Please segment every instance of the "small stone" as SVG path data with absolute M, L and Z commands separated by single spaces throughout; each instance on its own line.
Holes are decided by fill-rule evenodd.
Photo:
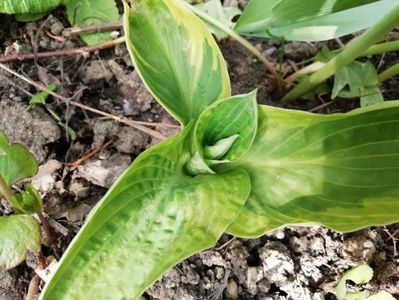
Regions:
M 56 180 L 56 171 L 58 171 L 62 166 L 62 165 L 59 161 L 55 160 L 50 160 L 45 163 L 45 164 L 40 166 L 39 169 L 38 173 L 31 179 L 31 183 L 42 195 L 43 196 L 54 189 L 55 184 Z
M 87 84 L 93 82 L 97 82 L 103 80 L 107 81 L 111 79 L 113 76 L 112 72 L 100 61 L 96 60 L 89 63 L 89 64 L 84 67 L 80 73 L 83 83 Z
M 82 177 L 96 185 L 107 188 L 111 187 L 111 186 L 127 167 L 130 165 L 131 161 L 130 157 L 126 155 L 115 154 L 106 160 L 100 160 L 98 159 L 90 161 L 78 167 L 76 177 Z
M 64 27 L 62 23 L 58 20 L 54 18 L 53 20 L 54 20 L 52 24 L 51 23 L 50 32 L 54 35 L 60 35 L 61 33 L 64 29 Z

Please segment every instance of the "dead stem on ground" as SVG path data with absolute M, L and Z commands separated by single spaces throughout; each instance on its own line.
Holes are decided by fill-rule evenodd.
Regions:
M 104 112 L 100 110 L 83 104 L 72 100 L 71 98 L 67 98 L 48 89 L 42 85 L 37 83 L 30 79 L 14 71 L 5 65 L 0 62 L 0 68 L 10 73 L 40 90 L 40 91 L 44 91 L 63 102 L 93 113 L 104 116 L 108 118 L 124 124 L 135 128 L 151 136 L 160 140 L 166 139 L 166 137 L 160 133 L 152 129 L 145 127 L 158 127 L 162 128 L 169 127 L 178 128 L 179 126 L 161 123 L 156 123 L 137 121 L 132 120 L 124 117 L 120 117 Z

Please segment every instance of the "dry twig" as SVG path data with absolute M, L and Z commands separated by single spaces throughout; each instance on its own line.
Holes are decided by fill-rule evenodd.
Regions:
M 137 121 L 134 121 L 127 118 L 115 116 L 111 114 L 102 111 L 80 103 L 72 100 L 56 93 L 39 84 L 28 78 L 14 71 L 8 67 L 1 63 L 0 64 L 0 68 L 10 73 L 37 88 L 38 90 L 47 92 L 50 95 L 64 102 L 87 111 L 89 111 L 99 115 L 101 115 L 127 125 L 135 128 L 156 138 L 162 140 L 166 138 L 165 136 L 154 130 L 150 129 L 144 126 L 159 127 L 166 127 L 166 124 L 153 123 Z M 175 125 L 171 125 L 167 127 L 175 126 Z
M 125 42 L 124 36 L 119 38 L 105 43 L 92 46 L 88 46 L 79 48 L 59 50 L 55 51 L 38 52 L 30 53 L 21 53 L 0 57 L 0 63 L 6 63 L 16 61 L 20 61 L 35 60 L 41 58 L 57 57 L 70 56 L 88 56 L 89 53 L 96 51 L 114 47 L 116 45 L 121 44 Z
M 26 295 L 25 299 L 28 300 L 33 300 L 37 299 L 37 295 L 39 291 L 40 280 L 41 280 L 39 276 L 37 275 L 35 275 L 30 282 L 27 295 Z
M 68 163 L 64 164 L 68 167 L 70 167 L 71 170 L 74 170 L 85 161 L 89 159 L 99 152 L 102 151 L 112 144 L 114 142 L 112 139 L 103 145 L 103 146 L 92 149 L 85 153 L 85 154 L 75 161 L 70 163 Z
M 95 32 L 99 32 L 112 31 L 122 29 L 123 25 L 121 21 L 116 21 L 118 22 L 114 22 L 102 24 L 88 25 L 77 27 L 66 28 L 62 33 L 63 36 L 66 37 L 88 33 Z

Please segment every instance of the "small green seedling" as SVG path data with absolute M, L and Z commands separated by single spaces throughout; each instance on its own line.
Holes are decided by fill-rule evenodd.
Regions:
M 57 122 L 58 125 L 65 130 L 67 136 L 73 141 L 77 139 L 77 133 L 69 126 L 64 122 L 62 120 L 60 116 L 52 109 L 47 106 L 47 99 L 49 95 L 50 94 L 46 91 L 41 91 L 34 95 L 29 102 L 30 105 L 43 105 L 43 106 Z M 47 90 L 53 92 L 54 92 L 57 88 L 56 84 L 52 83 L 47 86 Z
M 363 291 L 359 292 L 351 292 L 347 290 L 347 281 L 351 281 L 358 285 L 366 284 L 372 279 L 373 275 L 373 269 L 367 265 L 363 264 L 355 267 L 346 272 L 341 278 L 337 285 L 336 290 L 336 295 L 338 300 L 395 300 L 395 298 L 389 293 L 385 291 L 381 291 L 374 295 L 367 297 L 366 292 Z
M 379 88 L 380 82 L 376 69 L 370 61 L 362 62 L 358 61 L 354 61 L 339 70 L 334 74 L 334 83 L 331 89 L 326 82 L 324 82 L 318 86 L 318 88 L 301 97 L 305 99 L 309 98 L 311 99 L 318 95 L 329 94 L 331 91 L 331 99 L 340 98 L 349 99 L 360 98 L 360 106 L 363 107 L 383 102 L 384 98 Z M 331 60 L 335 55 L 335 53 L 331 52 L 325 47 L 315 56 L 315 61 L 324 64 Z
M 67 16 L 69 21 L 73 26 L 92 25 L 97 25 L 110 22 L 119 21 L 119 14 L 114 0 L 32 0 L 10 1 L 0 0 L 0 13 L 11 14 L 16 15 L 16 20 L 25 22 L 39 19 L 46 15 L 46 13 L 60 5 L 65 5 Z M 82 39 L 89 45 L 99 44 L 105 42 L 110 39 L 110 33 L 89 33 L 81 35 Z
M 24 191 L 14 194 L 11 189 L 11 185 L 19 181 L 33 176 L 37 171 L 37 163 L 33 155 L 25 148 L 19 144 L 9 144 L 6 135 L 0 130 L 0 198 L 8 200 L 16 214 L 9 216 L 4 216 L 0 217 L 0 268 L 10 269 L 16 266 L 25 259 L 27 251 L 39 252 L 40 248 L 41 236 L 40 225 L 31 214 L 41 212 L 43 206 L 41 197 L 35 188 L 31 185 L 27 184 Z
M 399 101 L 384 102 L 344 114 L 320 115 L 256 104 L 256 92 L 232 97 L 226 64 L 215 41 L 203 23 L 176 0 L 133 0 L 125 4 L 124 25 L 128 47 L 136 69 L 152 94 L 182 125 L 182 132 L 143 152 L 117 181 L 89 215 L 85 224 L 63 256 L 55 273 L 41 294 L 41 299 L 136 299 L 156 280 L 172 266 L 191 255 L 213 246 L 224 232 L 241 237 L 257 237 L 277 228 L 290 224 L 320 224 L 341 232 L 347 232 L 370 226 L 393 223 L 399 221 Z M 398 15 L 399 5 L 388 20 Z

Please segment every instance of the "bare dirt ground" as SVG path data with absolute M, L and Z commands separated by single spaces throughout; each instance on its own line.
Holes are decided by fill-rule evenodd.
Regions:
M 334 299 L 333 288 L 338 278 L 351 267 L 362 262 L 370 264 L 375 270 L 375 277 L 365 288 L 371 292 L 385 290 L 399 298 L 399 257 L 396 252 L 395 237 L 399 237 L 399 224 L 386 227 L 375 227 L 348 234 L 340 234 L 321 227 L 288 227 L 271 233 L 257 239 L 236 239 L 224 234 L 215 248 L 189 258 L 171 270 L 143 295 L 143 299 L 295 299 Z M 45 208 L 56 242 L 57 251 L 50 247 L 47 240 L 43 240 L 43 255 L 61 255 L 84 222 L 85 216 L 123 170 L 143 151 L 158 141 L 154 138 L 136 129 L 73 107 L 51 98 L 46 106 L 29 107 L 28 102 L 36 90 L 24 82 L 0 70 L 0 128 L 8 134 L 12 142 L 21 142 L 33 152 L 41 165 L 41 171 L 32 182 L 44 196 Z M 96 52 L 86 57 L 70 57 L 41 59 L 37 61 L 15 62 L 8 65 L 28 77 L 43 84 L 54 82 L 59 86 L 57 92 L 67 97 L 75 95 L 74 100 L 116 115 L 144 121 L 176 124 L 145 89 L 133 67 L 125 46 L 121 45 L 108 50 Z M 34 46 L 39 51 L 76 48 L 83 45 L 77 37 L 61 42 L 51 36 L 59 36 L 67 24 L 62 11 L 55 11 L 43 27 L 43 21 L 22 24 L 5 15 L 0 16 L 0 55 L 18 52 L 32 52 Z M 224 40 L 220 44 L 228 64 L 234 94 L 249 92 L 255 88 L 259 89 L 259 102 L 280 106 L 274 83 L 266 72 L 265 67 L 234 41 Z M 0 271 L 0 299 L 24 299 L 38 259 L 33 255 L 24 263 L 10 271 Z M 295 64 L 314 55 L 321 44 L 290 43 L 285 46 L 286 58 Z M 324 113 L 346 111 L 359 106 L 358 101 L 339 100 L 315 112 Z M 253 40 L 263 53 L 277 62 L 280 46 L 280 42 Z M 398 78 L 384 83 L 384 94 L 387 99 L 399 99 Z M 293 108 L 305 110 L 315 109 L 330 100 L 321 98 L 316 101 L 298 101 Z M 74 142 L 48 109 L 54 111 L 61 119 L 61 123 L 70 126 L 78 136 Z M 381 67 L 398 60 L 396 53 L 375 58 Z M 100 150 L 96 155 L 80 164 L 70 165 L 92 149 Z M 163 135 L 173 135 L 177 130 L 168 128 L 157 128 Z M 2 201 L 0 208 L 3 213 L 10 213 L 9 207 Z M 287 62 L 282 68 L 288 71 L 292 64 Z

